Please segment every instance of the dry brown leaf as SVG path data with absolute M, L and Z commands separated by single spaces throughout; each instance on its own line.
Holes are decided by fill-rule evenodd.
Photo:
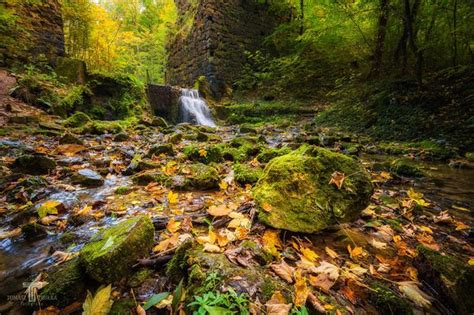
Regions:
M 287 304 L 287 302 L 283 295 L 282 295 L 280 291 L 275 291 L 272 296 L 270 300 L 265 304 L 266 309 L 266 313 L 269 315 L 288 315 L 292 307 L 292 304 Z
M 283 246 L 280 240 L 279 235 L 279 231 L 275 230 L 266 230 L 262 238 L 262 242 L 264 249 L 273 255 L 274 256 L 278 258 L 279 254 L 278 250 L 282 249 Z
M 290 284 L 293 283 L 293 276 L 292 278 L 295 269 L 287 264 L 284 260 L 279 264 L 274 264 L 270 265 L 271 268 L 277 275 Z
M 335 251 L 328 247 L 325 247 L 325 251 L 330 257 L 334 259 L 338 257 L 338 255 Z
M 205 244 L 204 245 L 204 249 L 202 249 L 206 252 L 214 253 L 218 253 L 222 252 L 222 249 L 218 246 L 213 244 L 207 243 Z
M 233 209 L 229 207 L 225 204 L 220 204 L 222 205 L 215 206 L 213 205 L 208 208 L 207 211 L 210 215 L 217 217 L 222 216 L 226 216 L 230 214 L 233 210 Z
M 167 226 L 167 230 L 172 233 L 176 233 L 180 228 L 181 224 L 181 222 L 176 221 L 172 218 L 168 221 Z
M 344 173 L 336 171 L 331 175 L 331 179 L 329 183 L 330 184 L 335 184 L 338 189 L 340 190 L 342 187 L 343 183 L 345 179 L 345 177 Z

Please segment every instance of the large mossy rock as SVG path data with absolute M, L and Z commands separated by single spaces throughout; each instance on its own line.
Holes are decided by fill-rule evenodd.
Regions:
M 117 281 L 128 274 L 131 270 L 137 259 L 147 255 L 153 246 L 154 238 L 154 228 L 151 219 L 145 216 L 139 216 L 134 218 L 124 221 L 110 228 L 104 230 L 93 236 L 90 242 L 84 246 L 80 253 L 80 257 L 81 261 L 85 267 L 87 274 L 92 278 L 100 282 L 105 284 Z
M 437 294 L 436 298 L 451 309 L 456 314 L 474 314 L 474 301 L 473 297 L 474 289 L 474 267 L 452 256 L 444 255 L 420 245 L 418 248 L 418 255 L 415 259 L 414 264 L 418 271 L 420 279 L 427 283 Z
M 33 155 L 24 155 L 17 158 L 12 165 L 12 169 L 22 173 L 34 175 L 45 175 L 49 173 L 56 168 L 56 162 L 52 159 L 44 155 L 38 154 Z
M 86 290 L 84 272 L 78 258 L 76 258 L 65 263 L 53 268 L 47 275 L 46 281 L 48 285 L 42 289 L 39 297 L 42 304 L 47 305 L 51 304 L 57 306 L 64 307 L 75 301 L 84 299 Z
M 261 210 L 259 214 L 260 220 L 270 226 L 295 232 L 314 233 L 322 230 L 336 223 L 349 222 L 357 218 L 361 211 L 367 206 L 373 190 L 370 178 L 362 166 L 357 162 L 349 157 L 322 148 L 311 146 L 305 146 L 289 154 L 278 157 L 270 161 L 266 167 L 253 192 L 257 204 Z M 344 173 L 346 177 L 340 190 L 330 182 L 332 175 L 335 171 Z

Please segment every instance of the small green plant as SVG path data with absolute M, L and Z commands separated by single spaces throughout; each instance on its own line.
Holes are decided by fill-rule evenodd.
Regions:
M 211 291 L 199 296 L 194 296 L 194 301 L 188 304 L 188 307 L 192 310 L 194 315 L 218 314 L 241 314 L 248 315 L 249 313 L 248 306 L 249 302 L 247 294 L 238 294 L 231 288 L 225 293 L 221 293 L 217 291 Z

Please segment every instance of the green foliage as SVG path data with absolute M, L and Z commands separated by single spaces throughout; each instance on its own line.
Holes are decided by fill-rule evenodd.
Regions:
M 237 294 L 233 289 L 229 287 L 226 293 L 222 293 L 215 291 L 208 292 L 202 295 L 198 295 L 194 296 L 194 301 L 188 304 L 188 308 L 192 310 L 193 314 L 200 315 L 211 314 L 209 315 L 220 314 L 250 314 L 248 308 L 249 301 L 247 295 L 243 294 Z

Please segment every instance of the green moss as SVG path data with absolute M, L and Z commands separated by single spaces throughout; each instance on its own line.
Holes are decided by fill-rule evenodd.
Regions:
M 122 277 L 127 275 L 138 258 L 148 255 L 154 242 L 154 228 L 151 219 L 142 215 L 134 218 L 123 221 L 116 225 L 100 232 L 91 238 L 90 242 L 83 247 L 80 253 L 80 258 L 89 276 L 102 283 L 110 283 L 118 280 Z
M 183 185 L 178 187 L 182 189 L 193 189 L 204 190 L 218 188 L 220 180 L 219 175 L 217 171 L 214 167 L 199 163 L 195 163 L 190 165 L 186 167 L 187 169 L 185 180 Z
M 401 176 L 412 177 L 421 177 L 425 176 L 421 169 L 408 160 L 406 159 L 397 159 L 392 162 L 390 168 L 391 172 L 392 172 L 397 175 Z
M 328 227 L 332 224 L 354 220 L 367 205 L 372 192 L 372 186 L 370 178 L 362 166 L 349 157 L 320 148 L 310 146 L 301 148 L 289 154 L 273 159 L 266 167 L 263 174 L 253 191 L 255 201 L 260 210 L 264 204 L 269 204 L 272 208 L 271 212 L 259 211 L 259 218 L 265 223 L 273 227 L 298 232 L 304 232 L 311 233 L 319 231 Z M 344 173 L 346 178 L 340 191 L 335 185 L 329 184 L 332 174 L 337 171 Z
M 148 157 L 152 157 L 153 155 L 158 156 L 161 154 L 172 155 L 174 155 L 174 151 L 173 146 L 172 144 L 164 144 L 160 145 L 153 145 L 150 149 L 147 155 Z
M 201 147 L 192 145 L 187 145 L 183 150 L 184 154 L 188 160 L 200 162 L 206 164 L 212 163 L 213 162 L 218 163 L 223 161 L 222 152 L 220 146 L 216 145 L 206 146 Z
M 170 135 L 168 139 L 169 143 L 173 144 L 177 144 L 180 143 L 183 138 L 183 134 L 181 133 L 174 133 Z
M 166 184 L 170 181 L 170 177 L 165 174 L 161 172 L 157 172 L 154 171 L 150 172 L 142 172 L 135 175 L 132 178 L 133 183 L 137 185 L 145 186 L 152 182 L 158 182 L 156 183 Z
M 370 303 L 374 305 L 382 314 L 403 315 L 409 315 L 413 314 L 412 310 L 412 306 L 404 299 L 397 295 L 396 293 L 386 286 L 379 282 L 374 282 L 369 293 L 369 299 Z
M 128 279 L 127 284 L 130 287 L 135 288 L 139 286 L 154 273 L 153 272 L 152 270 L 146 268 L 142 268 L 136 272 Z
M 465 155 L 466 159 L 470 162 L 474 162 L 474 152 L 467 152 Z
M 252 167 L 246 164 L 234 164 L 233 166 L 234 176 L 235 180 L 239 183 L 244 185 L 247 184 L 253 184 L 257 182 L 259 178 L 263 175 L 263 173 L 262 169 Z
M 118 187 L 114 192 L 115 194 L 120 195 L 125 195 L 129 193 L 132 189 L 131 188 L 126 186 L 121 186 L 123 187 Z
M 283 147 L 281 148 L 266 148 L 261 151 L 257 156 L 257 160 L 262 163 L 267 163 L 274 158 L 280 156 L 287 154 L 291 152 L 291 149 L 287 147 Z
M 120 121 L 101 121 L 95 120 L 90 122 L 83 126 L 82 131 L 81 133 L 85 133 L 99 135 L 107 134 L 109 133 L 116 134 L 124 131 L 124 128 Z
M 86 114 L 82 112 L 76 112 L 71 116 L 64 121 L 63 125 L 67 127 L 74 127 L 72 128 L 82 127 L 93 120 Z
M 188 269 L 187 261 L 189 253 L 189 251 L 193 246 L 193 241 L 187 241 L 180 246 L 176 251 L 172 258 L 167 264 L 165 270 L 166 275 L 174 282 L 178 282 L 186 276 Z
M 77 300 L 83 300 L 83 296 L 85 295 L 85 283 L 84 272 L 78 258 L 65 262 L 65 263 L 53 269 L 53 271 L 49 272 L 46 280 L 49 284 L 41 290 L 39 297 L 42 305 L 53 305 L 61 307 L 64 307 Z
M 136 308 L 136 302 L 131 299 L 121 299 L 119 300 L 114 302 L 112 306 L 109 314 L 114 315 L 128 315 L 133 314 L 133 312 Z

